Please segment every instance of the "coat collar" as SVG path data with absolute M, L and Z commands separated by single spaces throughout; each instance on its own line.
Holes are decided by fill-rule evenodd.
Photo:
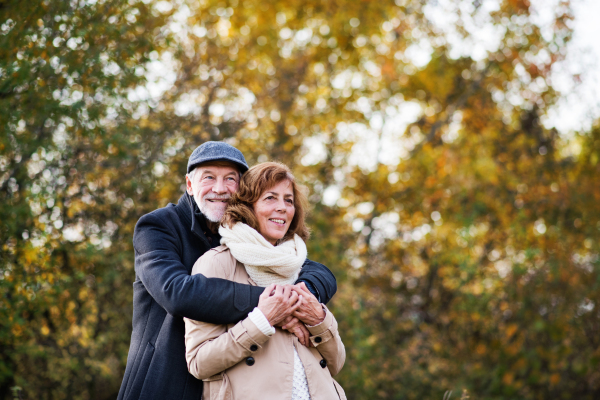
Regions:
M 177 206 L 180 210 L 180 214 L 190 225 L 191 232 L 202 240 L 209 248 L 214 247 L 211 243 L 211 239 L 215 240 L 219 239 L 218 234 L 214 237 L 209 238 L 205 232 L 209 232 L 206 219 L 198 207 L 192 196 L 191 197 L 186 191 L 179 200 Z

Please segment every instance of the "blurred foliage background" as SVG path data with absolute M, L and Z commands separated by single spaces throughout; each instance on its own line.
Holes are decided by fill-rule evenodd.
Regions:
M 139 216 L 177 200 L 183 191 L 186 160 L 193 148 L 207 140 L 224 140 L 242 150 L 250 164 L 273 159 L 287 163 L 311 190 L 313 236 L 309 243 L 309 256 L 329 266 L 338 278 L 339 290 L 331 305 L 338 318 L 349 357 L 338 379 L 351 399 L 433 399 L 469 397 L 473 399 L 600 399 L 600 205 L 600 128 L 562 136 L 547 123 L 548 112 L 561 97 L 552 87 L 551 68 L 565 58 L 572 16 L 570 1 L 558 0 L 543 27 L 528 0 L 359 1 L 151 0 L 0 0 L 0 339 L 0 399 L 115 399 L 124 371 L 131 329 L 133 266 L 132 231 Z M 488 32 L 492 45 L 480 50 L 475 32 Z

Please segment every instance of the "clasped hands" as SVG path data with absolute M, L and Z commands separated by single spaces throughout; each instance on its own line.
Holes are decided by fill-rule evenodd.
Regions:
M 273 284 L 267 287 L 261 295 L 259 299 L 258 307 L 268 320 L 272 326 L 278 326 L 292 333 L 297 336 L 301 344 L 307 346 L 311 345 L 309 340 L 310 334 L 305 325 L 313 326 L 322 322 L 325 317 L 325 312 L 319 302 L 315 297 L 308 289 L 304 283 L 301 282 L 295 285 L 279 285 Z

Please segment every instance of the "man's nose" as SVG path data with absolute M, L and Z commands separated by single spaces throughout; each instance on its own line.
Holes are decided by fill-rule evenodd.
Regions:
M 225 187 L 224 180 L 221 178 L 217 178 L 212 188 L 212 191 L 218 194 L 222 194 L 226 193 L 226 189 Z

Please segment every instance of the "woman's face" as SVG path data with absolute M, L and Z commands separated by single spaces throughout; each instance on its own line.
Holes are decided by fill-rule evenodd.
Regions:
M 262 193 L 257 202 L 253 205 L 253 209 L 258 221 L 259 228 L 258 230 L 271 244 L 275 245 L 278 240 L 284 237 L 288 230 L 295 213 L 293 193 L 292 185 L 290 181 L 284 180 Z

